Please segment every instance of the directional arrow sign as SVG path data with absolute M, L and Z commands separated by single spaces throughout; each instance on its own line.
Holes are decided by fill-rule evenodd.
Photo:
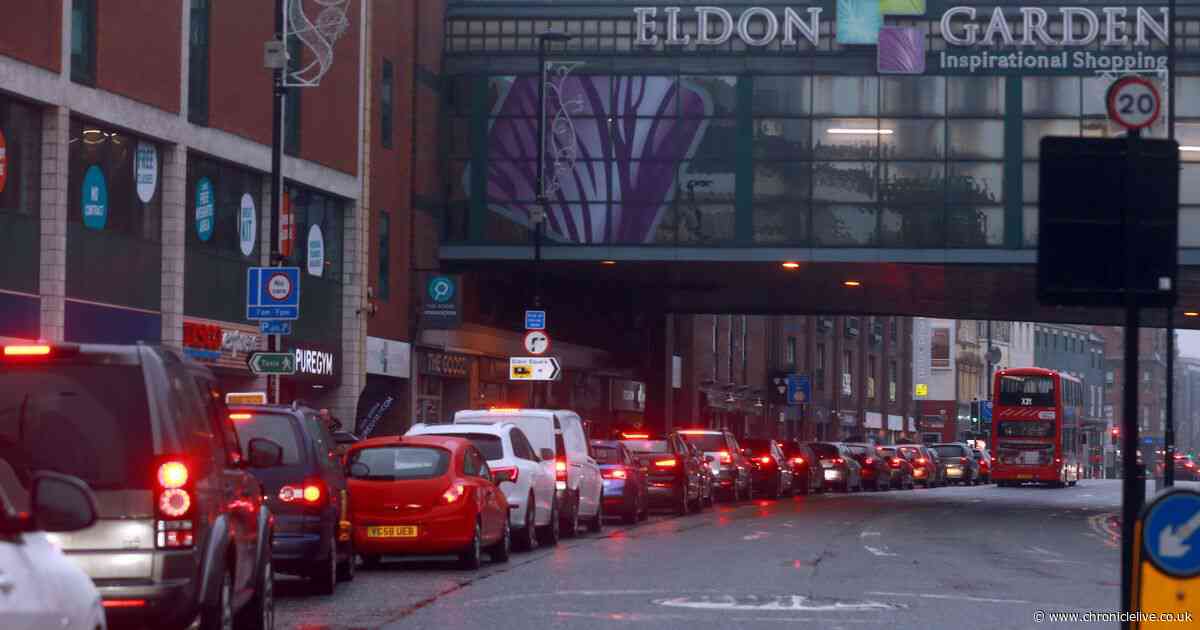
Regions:
M 253 352 L 248 359 L 248 366 L 255 375 L 291 375 L 296 373 L 296 362 L 294 354 L 287 352 Z
M 1200 494 L 1190 489 L 1177 488 L 1156 497 L 1145 509 L 1144 524 L 1144 545 L 1147 556 L 1155 566 L 1168 575 L 1176 577 L 1192 577 L 1200 575 L 1200 530 Z
M 557 357 L 510 357 L 510 380 L 517 381 L 552 381 L 557 380 L 561 374 L 561 368 Z

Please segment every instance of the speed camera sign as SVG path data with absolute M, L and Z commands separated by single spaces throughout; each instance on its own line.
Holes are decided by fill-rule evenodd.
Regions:
M 1120 125 L 1132 131 L 1149 127 L 1159 118 L 1161 111 L 1161 98 L 1158 88 L 1150 80 L 1137 76 L 1128 76 L 1115 81 L 1110 87 L 1107 93 L 1107 110 L 1110 118 Z

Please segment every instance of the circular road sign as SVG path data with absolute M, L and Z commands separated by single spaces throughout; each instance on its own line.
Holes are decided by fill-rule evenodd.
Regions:
M 550 349 L 551 343 L 549 336 L 545 332 L 538 330 L 527 332 L 524 338 L 524 345 L 527 352 L 533 355 L 541 355 L 545 353 Z
M 1181 578 L 1188 578 L 1200 575 L 1200 534 L 1200 499 L 1200 494 L 1190 489 L 1176 488 L 1156 497 L 1143 511 L 1143 544 L 1146 555 L 1155 566 L 1168 575 Z
M 291 281 L 285 273 L 273 273 L 268 281 L 267 290 L 270 297 L 277 301 L 283 301 L 290 297 L 293 289 Z
M 1111 119 L 1130 130 L 1143 129 L 1155 123 L 1161 112 L 1161 96 L 1155 84 L 1144 78 L 1137 76 L 1128 76 L 1115 81 L 1110 87 L 1106 96 L 1108 114 Z

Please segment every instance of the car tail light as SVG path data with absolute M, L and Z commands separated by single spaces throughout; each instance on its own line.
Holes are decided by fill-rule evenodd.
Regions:
M 189 477 L 189 473 L 186 465 L 178 461 L 168 461 L 159 466 L 157 476 L 158 482 L 163 489 L 178 489 L 183 487 L 187 482 Z
M 515 467 L 505 467 L 493 468 L 492 471 L 495 479 L 500 482 L 511 482 L 515 483 L 519 477 L 519 468 Z
M 1194 467 L 1194 463 L 1190 461 L 1186 462 L 1185 463 L 1185 467 L 1188 468 L 1192 468 Z
M 246 413 L 233 413 L 229 416 L 232 421 L 244 421 L 252 419 L 252 414 Z
M 143 607 L 147 604 L 145 599 L 116 599 L 112 600 L 104 600 L 102 604 L 104 608 L 136 608 Z
M 732 457 L 729 451 L 723 451 L 725 450 L 719 452 L 719 462 L 722 464 L 732 464 Z
M 763 456 L 759 458 L 759 462 L 764 465 L 768 465 L 772 462 L 772 458 L 769 456 Z
M 280 490 L 278 496 L 280 500 L 286 503 L 301 503 L 309 505 L 316 505 L 322 502 L 325 493 L 321 485 L 316 483 L 308 483 L 303 485 L 284 485 Z
M 968 463 L 968 458 L 964 457 L 961 457 L 960 460 L 961 463 L 964 464 Z
M 464 496 L 465 492 L 465 485 L 459 481 L 445 491 L 441 497 L 441 502 L 448 505 L 454 503 Z
M 899 458 L 891 458 L 890 463 L 891 467 L 899 467 L 900 463 L 900 462 Z
M 791 461 L 792 461 L 793 465 L 802 465 L 806 462 L 805 461 L 802 457 L 793 457 Z
M 832 461 L 835 465 L 839 465 L 844 463 L 844 462 L 843 458 L 839 457 L 835 457 Z
M 602 473 L 602 477 L 606 479 L 627 479 L 627 473 L 625 469 L 621 467 L 601 471 Z
M 869 465 L 873 464 L 876 460 L 872 457 L 868 457 L 864 460 L 864 464 Z
M 193 486 L 188 465 L 179 458 L 174 457 L 163 460 L 157 468 L 155 476 L 158 486 L 155 499 L 156 521 L 156 548 L 191 548 L 194 543 L 194 534 L 193 521 L 189 518 L 193 510 Z
M 1059 464 L 1062 463 L 1062 458 L 1057 457 L 1053 459 L 1055 464 Z
M 643 433 L 622 433 L 623 439 L 649 439 L 649 434 Z
M 51 351 L 50 345 L 15 345 L 13 346 L 4 346 L 4 356 L 48 356 Z
M 567 478 L 567 461 L 563 458 L 555 459 L 555 467 L 556 481 L 566 482 Z
M 678 463 L 676 459 L 672 458 L 670 459 L 664 459 L 655 461 L 655 466 L 661 468 L 671 468 L 675 467 Z
M 926 458 L 922 457 L 920 457 L 915 461 L 919 464 L 923 464 L 927 463 L 927 462 Z

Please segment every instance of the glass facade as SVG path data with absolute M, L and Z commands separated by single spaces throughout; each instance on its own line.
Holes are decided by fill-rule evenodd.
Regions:
M 740 33 L 720 45 L 700 46 L 691 8 L 682 6 L 678 36 L 690 36 L 689 45 L 671 45 L 662 6 L 644 34 L 627 3 L 574 10 L 554 2 L 519 2 L 533 18 L 498 17 L 495 10 L 451 2 L 446 36 L 447 74 L 445 165 L 451 179 L 443 233 L 446 244 L 529 245 L 537 194 L 538 147 L 536 34 L 550 28 L 574 36 L 568 43 L 547 46 L 545 186 L 548 240 L 556 244 L 733 247 L 1032 249 L 1037 246 L 1038 142 L 1046 135 L 1116 136 L 1104 110 L 1104 94 L 1115 75 L 1108 54 L 1135 54 L 1153 69 L 1166 57 L 1154 29 L 1163 19 L 1152 6 L 1145 25 L 1134 24 L 1137 7 L 1130 8 L 1125 47 L 1107 46 L 1104 28 L 1085 46 L 1021 48 L 1022 71 L 989 66 L 967 71 L 954 66 L 965 51 L 995 65 L 995 56 L 1018 48 L 956 47 L 943 38 L 940 17 L 950 6 L 930 6 L 924 17 L 886 17 L 884 25 L 912 32 L 924 58 L 904 74 L 887 74 L 884 46 L 839 43 L 834 3 L 809 3 L 823 9 L 813 43 L 793 28 L 791 46 L 782 31 L 764 46 L 750 46 Z M 1200 41 L 1200 21 L 1179 19 L 1176 134 L 1183 148 L 1181 247 L 1200 247 L 1200 76 L 1187 75 Z M 1005 8 L 1018 47 L 1023 34 L 1019 7 Z M 1063 39 L 1062 25 L 1051 8 L 1049 36 Z M 754 20 L 745 35 L 764 38 L 763 20 Z M 978 36 L 982 37 L 992 5 L 980 8 Z M 762 0 L 754 5 L 774 8 L 781 17 L 788 3 Z M 654 47 L 638 46 L 637 38 L 651 32 L 659 38 Z M 967 37 L 963 21 L 951 21 L 952 37 Z M 1159 122 L 1147 135 L 1166 136 L 1166 122 Z M 1065 59 L 1068 67 L 1055 71 L 1049 65 Z
M 0 289 L 37 295 L 39 279 L 41 159 L 42 128 L 40 109 L 16 100 L 0 96 L 0 250 L 5 251 L 5 264 L 0 265 Z
M 343 199 L 307 188 L 289 184 L 286 191 L 291 203 L 295 238 L 292 254 L 286 261 L 285 266 L 297 266 L 301 268 L 301 318 L 294 322 L 292 340 L 299 343 L 308 340 L 323 342 L 334 348 L 340 342 L 342 326 L 341 317 L 343 246 L 342 240 L 345 203 Z M 318 258 L 323 259 L 320 264 L 315 264 Z

